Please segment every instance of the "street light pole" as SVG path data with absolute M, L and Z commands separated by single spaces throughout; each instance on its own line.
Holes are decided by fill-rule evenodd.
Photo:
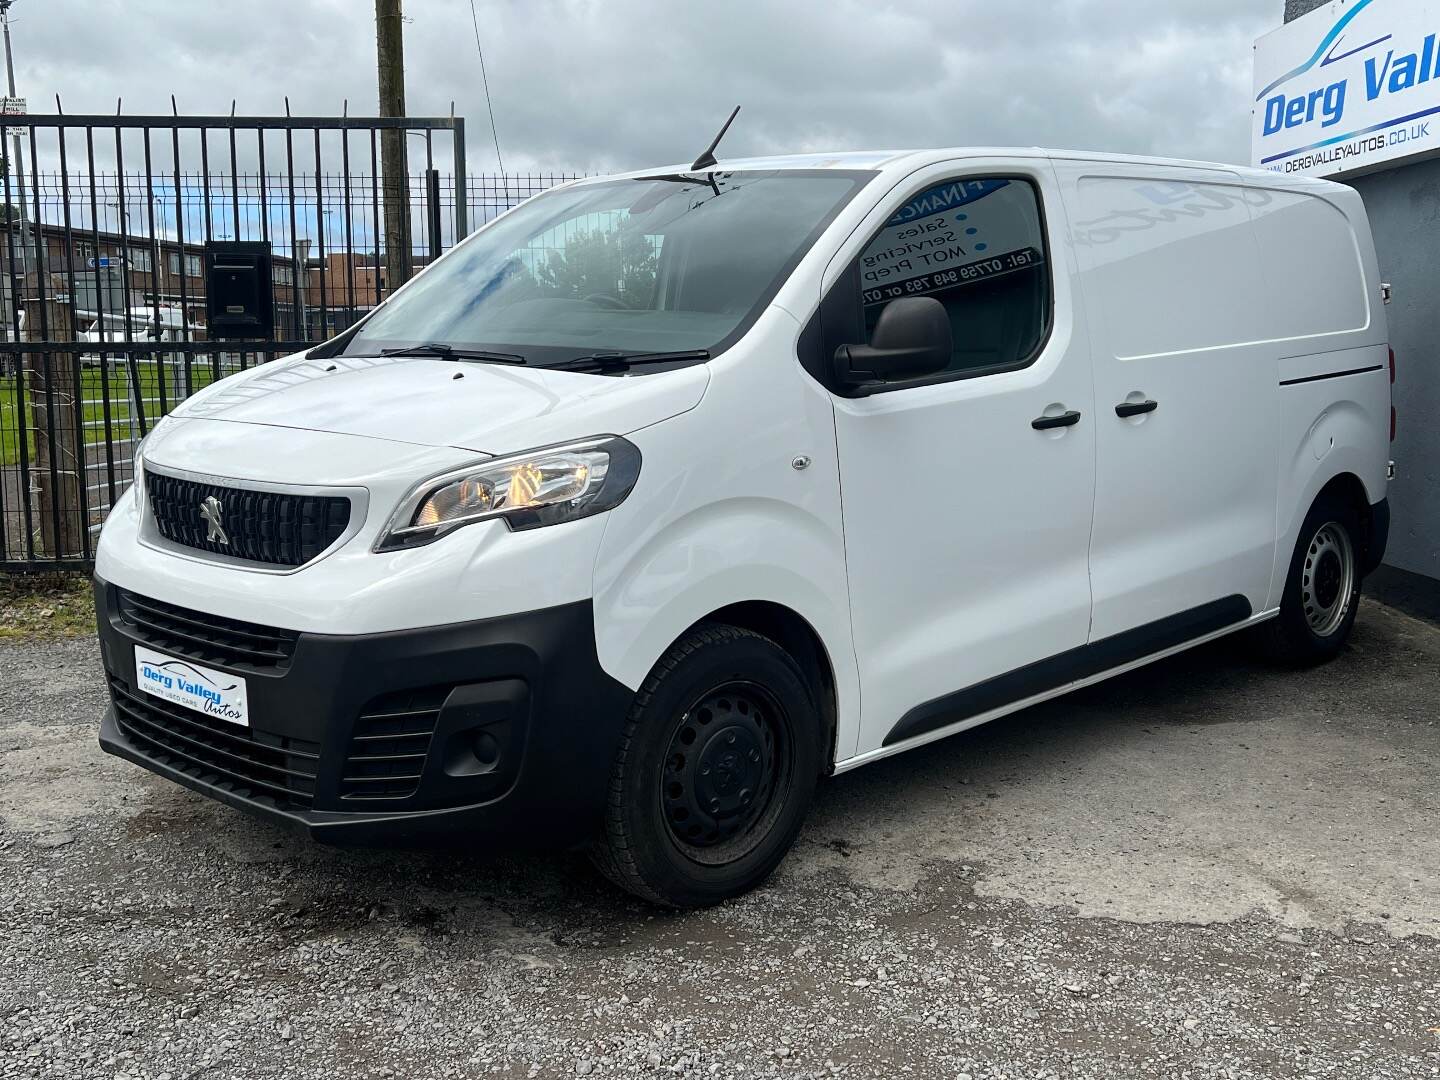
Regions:
M 18 214 L 20 263 L 20 274 L 16 274 L 16 267 L 11 267 L 10 289 L 16 288 L 16 277 L 20 276 L 28 262 L 27 232 L 25 210 L 25 182 L 22 155 L 22 138 L 18 128 L 14 133 L 14 151 L 12 159 L 16 170 L 18 201 Z M 12 54 L 9 13 L 14 0 L 0 0 L 0 25 L 3 29 L 3 37 L 8 85 L 8 95 L 12 98 L 17 97 Z M 11 340 L 19 340 L 19 326 L 12 326 Z M 12 310 L 12 305 L 6 304 L 7 314 Z
M 0 26 L 3 26 L 3 37 L 7 72 L 8 96 L 12 98 L 17 97 L 13 60 L 10 27 L 9 12 L 14 0 L 0 0 Z M 22 224 L 24 220 L 24 180 L 21 133 L 17 130 L 14 134 L 14 155 L 21 205 L 20 209 Z

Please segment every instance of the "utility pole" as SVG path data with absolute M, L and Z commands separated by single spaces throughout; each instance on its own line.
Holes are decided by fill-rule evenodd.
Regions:
M 387 293 L 396 290 L 408 280 L 412 272 L 409 181 L 405 130 L 398 128 L 383 131 L 381 136 Z M 402 0 L 376 0 L 376 23 L 379 111 L 381 117 L 402 117 L 406 114 L 403 40 Z

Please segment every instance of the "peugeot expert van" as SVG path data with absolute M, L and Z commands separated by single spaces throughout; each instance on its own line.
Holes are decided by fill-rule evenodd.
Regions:
M 644 899 L 677 907 L 713 903 L 761 883 L 793 843 L 819 778 L 855 769 L 1236 630 L 1292 664 L 1332 658 L 1350 635 L 1362 580 L 1386 547 L 1391 375 L 1381 281 L 1360 197 L 1335 183 L 1224 166 L 1042 150 L 958 149 L 771 158 L 582 180 L 535 197 L 482 228 L 334 341 L 205 387 L 153 428 L 137 455 L 137 483 L 107 521 L 95 561 L 99 624 L 111 701 L 99 734 L 104 749 L 239 809 L 337 843 L 398 844 L 445 837 L 475 850 L 523 841 L 589 847 L 603 873 Z

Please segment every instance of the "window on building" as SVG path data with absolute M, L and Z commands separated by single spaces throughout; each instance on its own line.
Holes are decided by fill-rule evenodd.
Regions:
M 943 303 L 951 322 L 953 345 L 951 364 L 945 374 L 957 375 L 1012 368 L 1029 360 L 1046 335 L 1050 310 L 1050 282 L 1037 190 L 1028 182 L 1017 178 L 979 178 L 952 179 L 911 196 L 896 210 L 860 256 L 859 268 L 867 336 L 889 300 L 909 296 L 930 296 Z
M 199 255 L 191 254 L 186 255 L 186 276 L 193 278 L 198 278 L 202 276 L 202 261 Z
M 181 262 L 179 253 L 171 252 L 168 257 L 169 272 L 173 276 L 180 276 Z
M 132 269 L 147 273 L 152 270 L 152 262 L 151 253 L 147 248 L 130 248 L 129 261 Z

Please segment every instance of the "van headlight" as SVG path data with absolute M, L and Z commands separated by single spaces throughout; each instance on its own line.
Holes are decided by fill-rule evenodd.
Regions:
M 571 521 L 613 509 L 633 490 L 641 464 L 641 454 L 633 444 L 618 436 L 604 436 L 483 461 L 424 481 L 405 495 L 374 548 L 378 552 L 425 545 L 464 525 L 495 518 L 503 519 L 511 530 L 520 531 Z

